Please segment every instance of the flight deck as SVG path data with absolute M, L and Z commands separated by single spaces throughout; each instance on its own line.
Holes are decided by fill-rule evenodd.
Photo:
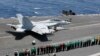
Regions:
M 0 19 L 0 56 L 5 56 L 3 55 L 9 54 L 9 56 L 14 56 L 14 50 L 17 49 L 19 51 L 23 51 L 21 50 L 28 48 L 26 49 L 31 48 L 35 46 L 37 47 L 40 46 L 44 46 L 50 44 L 57 43 L 65 41 L 75 40 L 78 39 L 82 39 L 90 37 L 93 37 L 97 35 L 100 35 L 100 15 L 78 15 L 74 16 L 66 16 L 68 17 L 64 16 L 42 16 L 38 17 L 34 16 L 29 18 L 34 21 L 39 21 L 49 19 L 57 18 L 61 19 L 65 19 L 68 20 L 68 18 L 72 18 L 72 23 L 68 25 L 64 26 L 67 29 L 65 30 L 58 31 L 52 34 L 53 35 L 43 36 L 37 36 L 37 34 L 35 33 L 30 32 L 26 34 L 16 33 L 15 34 L 15 30 L 14 30 L 5 24 L 11 23 L 16 24 L 18 24 L 18 21 L 15 19 Z M 88 56 L 93 54 L 98 53 L 100 52 L 100 46 L 98 45 L 93 46 L 87 47 L 75 49 L 69 51 L 59 52 L 58 51 L 57 56 Z M 32 41 L 35 40 L 36 40 L 36 45 L 32 45 Z M 53 54 L 47 54 L 43 55 L 39 55 L 42 56 L 46 56 L 51 55 Z

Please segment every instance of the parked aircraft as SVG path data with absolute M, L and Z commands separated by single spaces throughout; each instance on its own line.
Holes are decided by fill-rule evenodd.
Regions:
M 15 29 L 17 33 L 18 32 L 23 33 L 23 32 L 28 31 L 32 31 L 37 33 L 41 35 L 46 34 L 50 34 L 56 31 L 56 30 L 60 30 L 65 29 L 61 26 L 64 25 L 71 23 L 65 20 L 53 19 L 51 19 L 42 21 L 34 22 L 35 21 L 30 21 L 27 17 L 23 17 L 23 15 L 21 14 L 16 14 L 17 18 L 19 22 L 20 23 L 16 25 L 10 24 L 6 24 L 12 27 L 11 28 Z

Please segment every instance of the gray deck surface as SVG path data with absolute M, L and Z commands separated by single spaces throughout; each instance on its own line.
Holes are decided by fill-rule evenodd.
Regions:
M 10 23 L 18 23 L 15 19 L 11 20 L 12 19 L 0 19 L 0 56 L 6 56 L 4 55 L 9 54 L 9 56 L 13 56 L 13 52 L 15 49 L 19 49 L 17 50 L 22 51 L 22 50 L 27 48 L 31 48 L 33 47 L 32 43 L 31 45 L 32 40 L 36 40 L 36 44 L 35 46 L 41 46 L 49 44 L 61 42 L 66 41 L 78 39 L 82 39 L 87 37 L 88 39 L 88 36 L 95 36 L 100 34 L 100 16 L 70 16 L 67 18 L 72 18 L 72 23 L 69 25 L 63 27 L 67 28 L 67 30 L 64 30 L 56 32 L 52 35 L 46 36 L 37 36 L 33 34 L 35 33 L 27 34 L 20 34 L 11 32 L 11 31 L 15 31 L 14 30 L 10 28 L 10 27 L 5 24 Z M 96 53 L 100 52 L 100 46 L 92 46 L 90 47 L 80 48 L 68 51 L 61 52 L 57 53 L 57 56 L 86 56 Z M 56 18 L 67 19 L 64 17 L 61 16 L 57 17 L 31 17 L 32 20 L 37 21 L 47 19 Z M 47 56 L 49 55 L 47 54 L 45 55 L 40 55 L 43 56 Z M 51 56 L 53 55 L 51 54 L 49 54 Z

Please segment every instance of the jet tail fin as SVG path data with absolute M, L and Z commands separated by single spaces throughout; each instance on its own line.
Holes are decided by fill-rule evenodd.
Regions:
M 32 22 L 26 17 L 25 16 L 24 18 L 22 14 L 16 14 L 17 18 L 19 22 L 22 26 L 23 28 L 27 29 L 31 29 L 33 26 Z

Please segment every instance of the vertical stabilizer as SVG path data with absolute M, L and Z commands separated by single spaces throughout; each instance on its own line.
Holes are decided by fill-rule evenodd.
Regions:
M 24 16 L 20 14 L 16 14 L 17 17 L 19 22 L 22 26 L 22 28 L 29 30 L 31 30 L 33 26 L 32 22 L 26 17 L 22 17 Z

